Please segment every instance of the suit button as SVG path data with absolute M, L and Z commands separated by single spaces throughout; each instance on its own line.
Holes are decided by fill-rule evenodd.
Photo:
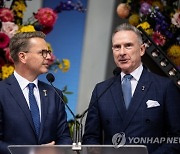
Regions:
M 146 119 L 146 121 L 145 119 L 146 123 L 150 123 L 150 119 Z

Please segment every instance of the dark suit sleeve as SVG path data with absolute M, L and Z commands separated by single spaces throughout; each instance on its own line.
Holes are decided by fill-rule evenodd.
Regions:
M 161 154 L 159 153 L 166 154 L 179 154 L 180 152 L 180 143 L 179 145 L 180 139 L 180 92 L 177 88 L 173 82 L 169 82 L 169 84 L 167 84 L 166 91 L 164 95 L 165 107 L 165 120 L 167 131 L 167 138 L 174 138 L 173 143 L 170 143 L 166 141 L 166 143 L 161 145 L 155 152 L 154 150 L 153 154 Z
M 101 123 L 99 114 L 98 109 L 97 92 L 97 85 L 93 91 L 89 107 L 89 109 L 86 120 L 85 128 L 85 132 L 83 136 L 83 144 L 89 145 L 102 144 L 102 138 Z
M 59 103 L 58 104 L 58 115 L 57 119 L 58 117 L 57 132 L 57 137 L 56 144 L 61 144 L 68 145 L 72 144 L 72 141 L 70 135 L 69 128 L 67 122 L 67 115 L 65 110 L 65 106 L 63 102 L 58 98 Z M 62 92 L 59 91 L 59 93 L 61 96 L 62 99 L 63 97 Z
M 1 104 L 0 102 L 0 153 L 5 154 L 9 154 L 9 152 L 7 148 L 8 144 L 4 142 L 3 141 L 3 122 L 2 111 L 3 113 Z

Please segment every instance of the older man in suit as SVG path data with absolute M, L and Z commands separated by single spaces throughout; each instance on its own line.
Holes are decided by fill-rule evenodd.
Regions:
M 134 26 L 124 23 L 117 27 L 112 37 L 112 47 L 115 64 L 121 69 L 121 73 L 117 76 L 97 84 L 92 94 L 89 111 L 87 116 L 84 136 L 83 137 L 83 144 L 126 144 L 143 144 L 147 145 L 149 153 L 160 154 L 169 153 L 179 153 L 179 144 L 177 140 L 180 136 L 180 94 L 176 86 L 170 79 L 156 75 L 150 72 L 142 66 L 141 57 L 145 54 L 145 49 L 140 32 Z M 174 144 L 169 144 L 164 140 L 169 137 L 173 137 L 175 141 Z M 133 142 L 133 138 L 139 139 L 148 139 L 142 143 Z M 113 85 L 101 96 L 102 92 L 111 84 Z M 126 137 L 126 140 L 118 140 L 118 137 Z
M 48 48 L 47 44 L 45 40 L 45 35 L 41 32 L 36 31 L 34 32 L 28 32 L 18 33 L 11 39 L 10 46 L 11 57 L 13 58 L 14 62 L 15 70 L 13 74 L 8 78 L 0 82 L 0 154 L 9 154 L 7 147 L 9 145 L 38 145 L 45 144 L 49 145 L 60 144 L 71 144 L 71 139 L 67 122 L 65 108 L 64 104 L 59 97 L 55 92 L 51 86 L 45 83 L 38 80 L 39 75 L 48 71 L 48 62 L 51 58 L 51 52 Z M 58 94 L 62 95 L 61 90 Z

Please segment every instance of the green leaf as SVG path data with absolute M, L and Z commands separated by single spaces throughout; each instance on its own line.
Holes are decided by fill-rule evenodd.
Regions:
M 73 94 L 73 92 L 65 92 L 65 91 L 62 93 L 67 94 Z
M 68 103 L 68 100 L 66 96 L 64 95 L 63 94 L 63 99 L 65 103 Z

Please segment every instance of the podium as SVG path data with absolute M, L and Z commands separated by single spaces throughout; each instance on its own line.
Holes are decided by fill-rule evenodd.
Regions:
M 11 153 L 12 154 L 148 154 L 147 147 L 143 145 L 125 145 L 120 147 L 116 147 L 113 145 L 83 145 L 81 146 L 81 150 L 73 150 L 72 145 L 56 145 L 52 146 L 34 145 L 12 145 L 8 146 L 8 148 Z

